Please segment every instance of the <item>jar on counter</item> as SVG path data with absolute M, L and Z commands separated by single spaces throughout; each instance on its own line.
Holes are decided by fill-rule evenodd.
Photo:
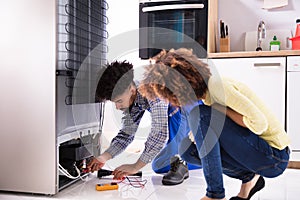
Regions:
M 276 35 L 274 35 L 273 39 L 270 43 L 270 51 L 279 51 L 280 49 L 280 41 L 278 41 Z

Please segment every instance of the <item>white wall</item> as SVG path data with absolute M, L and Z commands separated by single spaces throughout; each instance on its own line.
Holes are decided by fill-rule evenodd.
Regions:
M 231 43 L 231 51 L 240 51 L 244 50 L 244 42 L 245 32 L 250 31 L 256 31 L 259 21 L 262 20 L 266 23 L 267 32 L 272 29 L 286 29 L 290 30 L 294 33 L 296 26 L 296 19 L 300 17 L 300 0 L 289 0 L 289 5 L 285 7 L 270 10 L 266 10 L 262 9 L 263 5 L 263 0 L 219 0 L 219 18 L 225 21 L 229 26 L 229 32 Z
M 138 15 L 139 5 L 139 0 L 119 1 L 121 0 L 108 0 L 109 8 L 107 12 L 107 15 L 109 19 L 109 24 L 107 25 L 107 29 L 109 33 L 110 38 L 111 37 L 116 35 L 127 31 L 131 31 L 133 29 L 138 29 L 139 23 Z
M 135 69 L 135 78 L 138 79 L 142 76 L 141 66 L 148 63 L 148 61 L 139 59 L 138 52 L 138 41 L 139 15 L 139 0 L 130 0 L 126 1 L 118 0 L 108 0 L 109 8 L 107 12 L 107 16 L 109 20 L 109 22 L 107 26 L 107 30 L 109 34 L 108 43 L 109 44 L 108 61 L 110 62 L 114 60 L 127 60 L 133 64 Z M 106 103 L 104 123 L 104 135 L 106 132 L 106 139 L 109 140 L 116 134 L 121 127 L 121 112 L 116 110 L 113 103 Z M 147 133 L 150 131 L 150 114 L 146 113 L 140 125 L 140 129 L 139 129 L 136 137 L 145 138 Z

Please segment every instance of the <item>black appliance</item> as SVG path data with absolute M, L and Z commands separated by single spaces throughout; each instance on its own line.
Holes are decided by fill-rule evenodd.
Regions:
M 163 49 L 179 48 L 183 47 L 187 48 L 191 48 L 202 58 L 207 56 L 206 49 L 207 51 L 208 25 L 208 0 L 164 0 L 140 0 L 139 5 L 139 26 L 140 30 L 139 37 L 139 57 L 142 59 L 147 59 L 152 57 Z

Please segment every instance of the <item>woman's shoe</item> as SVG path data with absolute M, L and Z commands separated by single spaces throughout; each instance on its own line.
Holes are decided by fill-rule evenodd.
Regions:
M 236 196 L 229 199 L 232 200 L 250 200 L 250 199 L 255 193 L 259 191 L 263 188 L 264 188 L 265 184 L 265 181 L 263 177 L 261 176 L 260 176 L 255 185 L 250 191 L 248 196 L 247 198 L 243 198 Z

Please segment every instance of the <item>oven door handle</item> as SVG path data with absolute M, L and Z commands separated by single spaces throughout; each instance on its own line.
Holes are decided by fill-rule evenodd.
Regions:
M 156 11 L 167 10 L 184 9 L 202 9 L 204 8 L 204 4 L 177 4 L 175 5 L 165 5 L 157 6 L 143 7 L 142 10 L 144 12 L 151 12 Z

